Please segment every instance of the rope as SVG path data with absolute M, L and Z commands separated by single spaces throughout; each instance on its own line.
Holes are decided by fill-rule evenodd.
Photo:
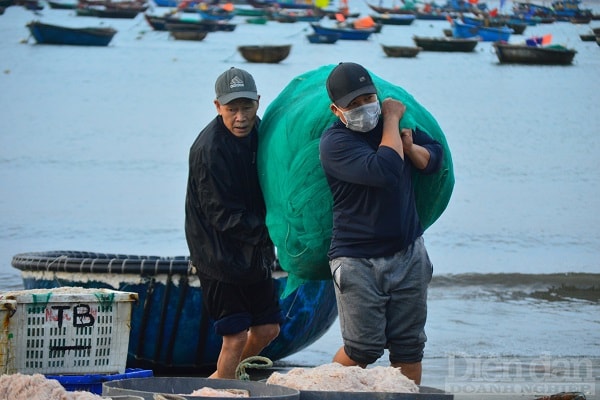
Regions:
M 247 358 L 240 362 L 236 369 L 235 375 L 236 379 L 246 381 L 251 380 L 249 376 L 244 369 L 248 368 L 265 369 L 273 367 L 273 362 L 268 358 L 260 356 L 253 356 Z M 262 363 L 252 363 L 258 361 Z
M 232 54 L 223 60 L 221 61 L 225 62 L 229 62 L 238 52 L 237 48 Z

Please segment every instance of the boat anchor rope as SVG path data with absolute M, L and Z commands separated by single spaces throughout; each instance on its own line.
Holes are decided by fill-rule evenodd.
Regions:
M 261 356 L 253 356 L 245 359 L 241 361 L 238 365 L 236 369 L 235 375 L 236 379 L 246 381 L 251 380 L 249 376 L 246 372 L 246 368 L 264 369 L 273 367 L 273 362 L 269 358 Z M 254 363 L 258 361 L 259 363 Z

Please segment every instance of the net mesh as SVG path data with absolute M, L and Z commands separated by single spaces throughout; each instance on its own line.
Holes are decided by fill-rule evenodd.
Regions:
M 321 134 L 336 118 L 329 109 L 330 101 L 327 94 L 325 82 L 334 65 L 326 65 L 298 76 L 287 85 L 265 111 L 260 128 L 258 168 L 267 210 L 266 223 L 271 237 L 276 247 L 280 264 L 289 276 L 283 296 L 290 294 L 305 280 L 331 279 L 328 263 L 327 253 L 330 243 L 332 224 L 332 196 L 319 160 L 319 142 Z M 400 123 L 401 128 L 420 128 L 442 144 L 445 156 L 441 170 L 433 175 L 414 175 L 414 181 L 417 209 L 422 225 L 426 229 L 437 220 L 448 205 L 454 185 L 454 176 L 451 155 L 445 136 L 435 118 L 405 90 L 382 79 L 370 72 L 380 99 L 392 97 L 401 101 L 406 105 L 406 112 Z

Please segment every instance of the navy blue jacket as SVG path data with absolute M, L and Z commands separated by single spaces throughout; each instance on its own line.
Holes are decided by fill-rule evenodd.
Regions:
M 330 259 L 341 257 L 369 258 L 389 256 L 408 247 L 417 238 L 424 233 L 416 209 L 412 178 L 414 172 L 429 174 L 436 172 L 441 168 L 443 156 L 442 146 L 423 131 L 418 129 L 413 134 L 413 142 L 426 148 L 430 154 L 430 160 L 425 170 L 417 170 L 406 155 L 404 160 L 390 147 L 380 146 L 383 130 L 383 118 L 371 132 L 362 133 L 349 130 L 339 119 L 322 134 L 320 141 L 320 160 L 333 196 L 333 227 L 331 245 L 328 255 Z

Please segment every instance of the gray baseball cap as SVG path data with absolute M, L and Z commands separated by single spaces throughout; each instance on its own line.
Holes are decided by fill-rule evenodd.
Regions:
M 233 67 L 232 67 L 220 75 L 217 79 L 215 85 L 216 99 L 222 104 L 227 104 L 236 99 L 241 98 L 247 98 L 253 100 L 258 100 L 257 90 L 254 79 L 247 71 Z

